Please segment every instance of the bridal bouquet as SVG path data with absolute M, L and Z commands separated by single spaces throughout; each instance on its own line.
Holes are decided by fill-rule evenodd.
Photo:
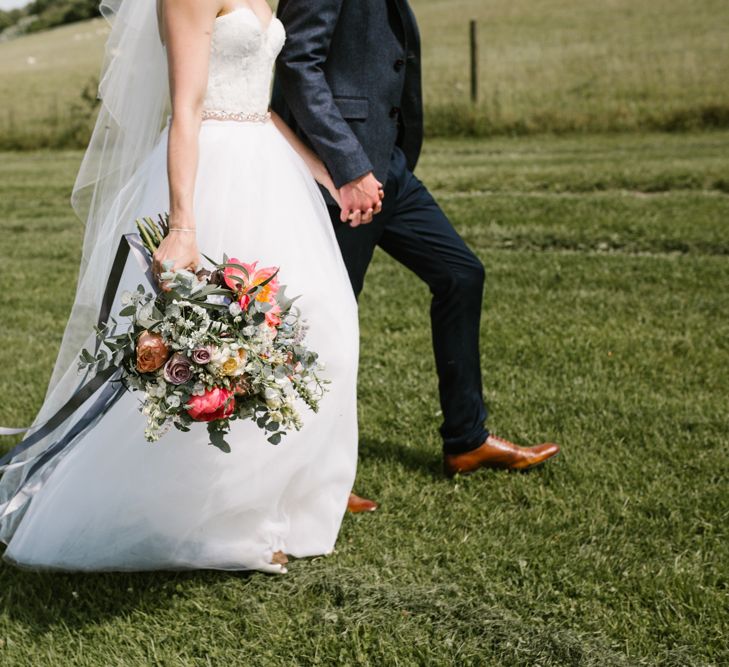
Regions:
M 167 289 L 155 295 L 138 286 L 137 291 L 123 294 L 119 316 L 132 318 L 129 330 L 117 335 L 118 321 L 113 318 L 98 332 L 99 348 L 95 354 L 83 349 L 79 363 L 80 369 L 103 369 L 112 364 L 121 367 L 125 386 L 143 393 L 141 412 L 147 417 L 146 440 L 156 441 L 172 426 L 187 432 L 193 422 L 206 422 L 211 443 L 225 452 L 231 451 L 225 437 L 234 419 L 251 419 L 268 433 L 268 441 L 277 445 L 288 428 L 300 429 L 303 422 L 295 404 L 299 397 L 315 413 L 326 388 L 317 354 L 304 344 L 307 326 L 278 281 L 278 269 L 226 257 L 210 271 L 171 270 L 171 262 L 160 276 Z M 165 233 L 164 218 L 159 226 L 148 219 L 137 223 L 145 246 L 152 254 Z

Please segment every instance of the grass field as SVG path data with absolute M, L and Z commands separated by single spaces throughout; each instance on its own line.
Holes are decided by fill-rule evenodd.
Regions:
M 727 411 L 729 348 L 728 132 L 700 134 L 429 142 L 420 172 L 487 267 L 481 359 L 493 430 L 526 442 L 548 437 L 563 444 L 563 455 L 554 463 L 530 474 L 483 473 L 449 482 L 440 476 L 436 382 L 430 348 L 426 290 L 384 254 L 377 254 L 361 303 L 362 355 L 360 386 L 361 450 L 358 489 L 382 501 L 380 513 L 346 519 L 334 557 L 294 563 L 286 577 L 213 573 L 165 574 L 41 575 L 0 566 L 0 662 L 4 665 L 515 665 L 662 665 L 679 667 L 728 664 L 729 523 Z M 80 156 L 78 152 L 0 153 L 0 390 L 0 424 L 27 424 L 40 404 L 72 295 L 82 230 L 65 203 Z
M 725 83 L 729 64 L 729 5 L 723 0 L 652 0 L 648 3 L 618 0 L 588 3 L 570 0 L 411 0 L 422 30 L 425 98 L 428 109 L 427 126 L 431 135 L 520 133 L 649 129 L 679 130 L 729 126 L 729 88 Z M 83 145 L 87 131 L 89 104 L 81 99 L 81 91 L 98 76 L 107 29 L 101 18 L 0 44 L 0 148 Z M 474 108 L 468 102 L 469 79 L 468 20 L 478 19 L 480 39 L 480 103 Z

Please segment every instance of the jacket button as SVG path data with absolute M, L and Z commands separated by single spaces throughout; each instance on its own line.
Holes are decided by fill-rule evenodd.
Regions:
M 405 64 L 405 60 L 401 59 L 397 59 L 394 63 L 394 69 L 397 73 L 398 72 L 402 69 Z
M 399 115 L 400 111 L 400 107 L 392 107 L 389 113 L 390 118 L 395 118 Z

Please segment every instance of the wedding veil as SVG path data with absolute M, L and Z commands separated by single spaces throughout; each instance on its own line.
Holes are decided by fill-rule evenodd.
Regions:
M 122 234 L 132 232 L 143 192 L 143 183 L 135 183 L 132 177 L 149 155 L 159 138 L 169 107 L 169 90 L 166 53 L 160 38 L 155 0 L 102 0 L 100 8 L 102 14 L 111 25 L 102 68 L 98 95 L 101 102 L 96 123 L 73 188 L 71 202 L 76 213 L 86 225 L 76 295 L 43 405 L 34 422 L 34 427 L 55 413 L 81 382 L 77 369 L 78 356 L 82 348 L 88 345 L 101 305 L 105 284 Z M 42 440 L 22 457 L 28 457 L 44 447 Z
M 132 176 L 150 153 L 157 141 L 169 108 L 169 92 L 166 55 L 160 38 L 155 0 L 103 0 L 99 8 L 111 25 L 99 87 L 100 107 L 96 123 L 73 188 L 71 203 L 76 213 L 86 226 L 75 301 L 49 385 L 43 413 L 57 409 L 61 397 L 78 381 L 76 366 L 78 355 L 94 325 L 99 309 L 107 276 L 121 235 L 134 229 L 134 219 L 142 192 L 129 186 Z
M 157 143 L 169 106 L 169 90 L 166 53 L 160 38 L 155 0 L 101 0 L 100 11 L 111 25 L 99 86 L 100 107 L 96 123 L 73 188 L 71 203 L 78 216 L 86 225 L 76 295 L 43 405 L 36 416 L 31 431 L 36 431 L 61 408 L 85 379 L 79 374 L 77 364 L 80 352 L 85 347 L 94 347 L 94 329 L 102 303 L 105 287 L 122 234 L 135 231 L 134 220 L 138 215 L 159 213 L 139 211 L 144 193 L 144 183 L 133 177 Z M 4 471 L 0 483 L 0 504 L 7 502 L 21 488 L 26 471 L 22 466 Z M 33 458 L 53 443 L 54 430 L 16 456 L 14 461 L 24 461 Z M 22 514 L 18 511 L 0 521 L 0 540 L 5 541 Z

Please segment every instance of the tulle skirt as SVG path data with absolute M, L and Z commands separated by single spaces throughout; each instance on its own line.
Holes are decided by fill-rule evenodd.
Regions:
M 221 260 L 223 253 L 266 266 L 280 266 L 280 283 L 287 285 L 287 295 L 302 295 L 297 303 L 309 325 L 308 344 L 319 352 L 331 384 L 317 415 L 303 408 L 304 428 L 290 433 L 275 447 L 252 422 L 234 421 L 228 440 L 233 451 L 226 454 L 209 445 L 205 425 L 196 423 L 188 434 L 172 430 L 154 444 L 144 440 L 145 419 L 139 412 L 140 395 L 127 392 L 55 466 L 20 518 L 2 527 L 6 559 L 21 566 L 71 570 L 134 570 L 199 568 L 283 570 L 270 562 L 276 550 L 298 557 L 328 554 L 333 550 L 355 474 L 357 451 L 356 387 L 358 355 L 357 308 L 324 201 L 307 168 L 273 124 L 204 120 L 200 135 L 200 154 L 194 202 L 200 252 Z M 142 190 L 140 215 L 154 216 L 169 209 L 166 163 L 167 131 L 121 196 Z M 125 268 L 121 289 L 135 288 L 138 279 L 133 266 Z M 134 231 L 132 218 L 126 231 Z

